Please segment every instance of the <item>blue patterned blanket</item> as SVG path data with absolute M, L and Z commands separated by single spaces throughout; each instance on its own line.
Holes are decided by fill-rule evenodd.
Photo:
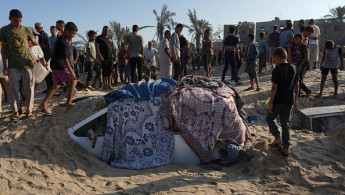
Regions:
M 167 131 L 163 128 L 161 112 L 160 113 L 162 99 L 161 96 L 146 100 L 142 100 L 137 98 L 125 97 L 119 99 L 108 106 L 108 118 L 101 160 L 108 163 L 113 167 L 119 168 L 140 169 L 159 166 L 170 163 L 173 159 L 174 143 L 174 135 L 172 131 Z

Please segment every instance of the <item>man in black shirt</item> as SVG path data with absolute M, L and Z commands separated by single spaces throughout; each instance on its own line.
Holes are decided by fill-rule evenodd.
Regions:
M 40 35 L 38 36 L 39 38 L 39 44 L 41 47 L 44 54 L 44 58 L 46 59 L 47 63 L 51 57 L 51 49 L 50 40 L 48 35 L 45 31 L 44 33 L 43 26 L 42 27 L 41 23 L 35 23 L 35 28 Z M 53 83 L 52 77 L 52 73 L 50 72 L 45 79 L 47 87 L 47 89 L 42 92 L 45 93 L 52 87 Z
M 107 88 L 112 89 L 111 82 L 111 75 L 113 68 L 113 63 L 115 59 L 116 55 L 116 51 L 113 43 L 112 38 L 109 34 L 110 30 L 108 26 L 104 26 L 102 32 L 102 34 L 96 37 L 96 42 L 95 40 L 96 46 L 96 50 L 98 55 L 101 62 L 102 69 L 103 85 L 103 89 L 106 90 Z
M 272 73 L 272 87 L 271 91 L 269 109 L 266 118 L 271 134 L 276 138 L 269 146 L 273 147 L 278 148 L 283 155 L 288 156 L 290 153 L 289 149 L 290 143 L 290 133 L 292 113 L 292 107 L 297 108 L 298 104 L 299 80 L 298 73 L 296 67 L 292 65 L 287 62 L 287 53 L 283 48 L 279 47 L 273 51 L 273 56 L 274 60 L 277 66 Z M 277 125 L 274 120 L 280 115 L 280 119 L 282 130 L 282 140 L 279 133 Z M 281 148 L 280 144 L 283 144 L 283 148 Z

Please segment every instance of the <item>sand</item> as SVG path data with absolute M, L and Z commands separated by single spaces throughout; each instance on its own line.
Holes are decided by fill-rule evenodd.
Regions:
M 268 148 L 268 144 L 273 140 L 265 121 L 271 84 L 270 79 L 272 69 L 268 68 L 263 75 L 259 77 L 262 91 L 244 91 L 249 85 L 247 75 L 240 71 L 244 85 L 236 87 L 246 101 L 245 107 L 248 114 L 257 116 L 258 120 L 255 125 L 250 127 L 250 132 L 256 135 L 251 142 L 246 143 L 245 148 L 253 157 L 251 162 L 241 161 L 229 167 L 222 167 L 218 165 L 167 165 L 156 168 L 140 170 L 115 169 L 104 163 L 78 146 L 67 134 L 67 129 L 101 109 L 104 105 L 102 98 L 94 98 L 80 102 L 73 108 L 68 111 L 56 103 L 63 101 L 64 95 L 53 98 L 50 104 L 53 108 L 54 116 L 48 117 L 37 114 L 34 120 L 24 120 L 24 114 L 18 124 L 11 124 L 8 117 L 10 113 L 8 104 L 4 104 L 5 118 L 0 119 L 0 191 L 4 194 L 109 194 L 117 193 L 124 194 L 190 194 L 194 193 L 209 194 L 345 194 L 345 124 L 339 125 L 332 135 L 317 134 L 306 130 L 291 130 L 292 154 L 288 157 L 283 157 L 278 151 Z M 333 87 L 331 79 L 327 80 L 324 98 L 312 98 L 308 100 L 302 96 L 299 101 L 299 107 L 303 107 L 340 105 L 344 104 L 345 90 L 345 71 L 339 73 L 339 99 L 329 97 L 333 92 Z M 318 93 L 320 76 L 320 70 L 311 70 L 306 77 L 306 83 L 313 91 L 313 96 Z M 90 95 L 105 94 L 110 91 L 97 91 L 81 90 L 76 93 L 75 97 Z M 37 89 L 35 103 L 39 104 L 43 97 L 42 90 L 45 84 L 40 84 Z M 213 74 L 216 79 L 220 79 L 221 72 L 223 67 L 217 66 L 213 68 Z M 191 73 L 200 75 L 205 74 L 200 70 Z M 295 114 L 293 128 L 296 129 L 296 123 L 297 119 Z

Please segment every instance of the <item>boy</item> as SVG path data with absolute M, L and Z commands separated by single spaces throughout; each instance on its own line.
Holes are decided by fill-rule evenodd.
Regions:
M 34 104 L 34 90 L 35 80 L 34 67 L 34 63 L 30 54 L 29 49 L 29 41 L 31 41 L 34 45 L 38 45 L 32 32 L 30 29 L 21 25 L 22 21 L 22 14 L 18 9 L 14 9 L 10 11 L 9 21 L 11 21 L 9 25 L 4 26 L 0 31 L 0 40 L 2 43 L 2 59 L 4 67 L 3 70 L 4 75 L 9 75 L 9 82 L 10 86 L 9 90 L 10 102 L 12 113 L 11 118 L 10 118 L 12 122 L 18 122 L 19 116 L 19 112 L 21 111 L 20 90 L 21 85 L 23 90 L 27 106 L 26 114 L 28 119 L 35 117 L 32 113 L 33 108 Z M 45 59 L 43 57 L 43 65 L 46 65 Z M 6 59 L 8 59 L 8 65 Z
M 279 46 L 273 53 L 273 57 L 276 65 L 276 68 L 272 72 L 272 86 L 270 98 L 269 109 L 266 118 L 271 134 L 275 137 L 274 141 L 268 146 L 278 148 L 281 153 L 287 157 L 290 153 L 289 147 L 290 145 L 290 133 L 292 113 L 292 107 L 297 108 L 298 104 L 298 95 L 299 89 L 298 74 L 295 66 L 287 62 L 287 53 L 285 49 Z M 279 114 L 282 130 L 282 138 L 280 138 L 280 133 L 278 129 L 277 125 L 274 120 L 278 117 Z M 283 144 L 283 148 L 281 148 L 281 144 Z
M 338 68 L 338 56 L 340 59 L 340 70 L 344 69 L 343 59 L 342 48 L 339 46 L 334 44 L 333 40 L 329 40 L 325 43 L 325 47 L 323 51 L 323 57 L 320 64 L 320 68 L 322 76 L 320 87 L 320 93 L 318 97 L 322 97 L 322 95 L 326 79 L 329 71 L 331 72 L 334 85 L 334 97 L 338 96 L 337 95 L 338 89 L 338 82 L 337 78 Z
M 204 31 L 204 37 L 202 41 L 202 47 L 201 52 L 202 56 L 202 60 L 205 70 L 206 77 L 212 78 L 211 71 L 211 67 L 213 51 L 213 43 L 210 34 L 210 30 L 208 30 L 208 29 Z
M 47 94 L 43 101 L 39 106 L 40 112 L 47 116 L 52 115 L 52 111 L 47 109 L 47 105 L 49 101 L 55 92 L 60 88 L 62 83 L 69 82 L 68 92 L 67 97 L 66 108 L 69 109 L 75 105 L 75 104 L 71 102 L 77 81 L 76 75 L 72 69 L 72 66 L 68 58 L 72 55 L 71 52 L 72 43 L 72 39 L 76 34 L 78 30 L 77 26 L 72 22 L 68 22 L 65 26 L 64 33 L 58 37 L 55 47 L 53 55 L 51 61 L 51 65 L 53 80 L 53 85 Z
M 298 46 L 298 47 L 296 51 L 296 58 L 297 62 L 296 66 L 298 70 L 299 76 L 299 85 L 302 90 L 306 92 L 306 98 L 309 98 L 312 92 L 308 88 L 304 83 L 304 77 L 306 73 L 306 72 L 309 68 L 308 55 L 308 49 L 307 45 L 303 42 L 303 35 L 301 34 L 296 34 L 294 38 L 295 42 Z
M 255 44 L 253 43 L 254 37 L 254 35 L 253 34 L 249 34 L 247 38 L 247 42 L 248 44 L 247 49 L 245 53 L 246 64 L 245 71 L 249 75 L 251 86 L 246 90 L 253 90 L 254 88 L 254 80 L 255 80 L 257 87 L 257 91 L 259 91 L 261 90 L 259 86 L 258 78 L 256 74 L 256 58 L 258 54 Z
M 91 30 L 88 32 L 88 36 L 89 40 L 86 45 L 86 70 L 88 73 L 88 75 L 86 79 L 86 87 L 88 87 L 90 89 L 96 88 L 96 84 L 99 79 L 100 81 L 100 77 L 101 73 L 99 69 L 100 61 L 96 59 L 96 47 L 94 41 L 96 40 L 96 36 L 97 34 L 95 31 Z M 89 85 L 92 79 L 93 69 L 96 73 L 96 75 L 92 84 L 92 86 Z M 98 65 L 94 64 L 97 63 Z
M 264 32 L 260 32 L 259 37 L 260 35 L 260 40 L 258 42 L 259 58 L 259 74 L 262 74 L 262 68 L 265 67 L 266 67 L 266 56 L 268 56 L 268 54 L 266 46 L 267 45 L 266 40 L 264 40 L 266 35 L 265 34 Z

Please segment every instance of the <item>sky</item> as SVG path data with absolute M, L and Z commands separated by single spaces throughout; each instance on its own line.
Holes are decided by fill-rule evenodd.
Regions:
M 0 27 L 9 24 L 9 11 L 12 9 L 19 9 L 23 15 L 23 20 L 22 24 L 25 26 L 33 26 L 37 22 L 41 22 L 46 32 L 50 35 L 49 27 L 54 24 L 57 20 L 61 19 L 66 22 L 71 21 L 75 23 L 78 27 L 80 34 L 84 35 L 87 30 L 95 30 L 101 33 L 103 25 L 109 25 L 109 21 L 113 21 L 120 22 L 122 26 L 127 26 L 131 29 L 133 24 L 144 26 L 148 25 L 152 26 L 156 25 L 155 15 L 153 13 L 154 8 L 159 14 L 164 3 L 168 4 L 168 10 L 176 13 L 174 21 L 190 25 L 189 19 L 187 15 L 189 9 L 195 9 L 198 19 L 204 19 L 210 22 L 215 32 L 220 26 L 223 30 L 223 24 L 236 24 L 241 21 L 255 22 L 270 21 L 275 18 L 296 20 L 313 18 L 318 19 L 329 13 L 330 9 L 337 6 L 345 6 L 345 0 L 290 0 L 286 1 L 278 0 L 263 0 L 259 1 L 249 0 L 217 0 L 213 1 L 207 0 L 176 0 L 172 1 L 152 0 L 69 0 L 60 0 L 56 1 L 42 0 L 31 1 L 23 0 L 0 0 L 1 4 L 0 9 Z M 155 39 L 156 27 L 143 29 L 139 32 L 143 37 L 145 44 L 150 40 Z M 183 34 L 190 39 L 187 29 L 184 29 Z

